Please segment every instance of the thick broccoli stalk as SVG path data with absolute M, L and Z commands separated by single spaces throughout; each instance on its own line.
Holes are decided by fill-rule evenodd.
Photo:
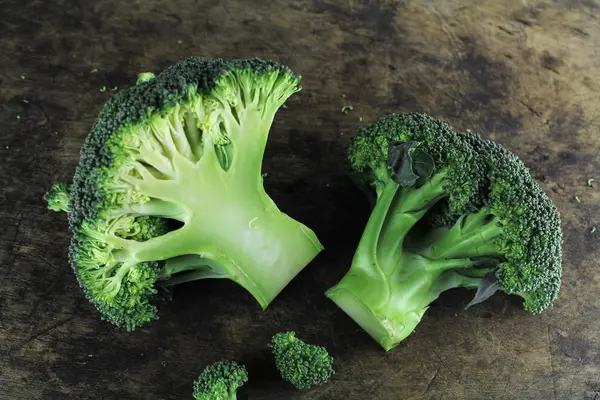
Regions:
M 79 282 L 104 319 L 130 330 L 156 318 L 156 307 L 151 303 L 157 284 L 170 285 L 205 278 L 228 278 L 240 284 L 265 308 L 277 295 L 323 248 L 317 237 L 309 228 L 280 211 L 264 190 L 261 172 L 263 154 L 274 115 L 289 96 L 300 90 L 298 77 L 283 65 L 257 59 L 228 61 L 189 58 L 172 66 L 157 76 L 140 79 L 137 85 L 116 95 L 105 104 L 82 149 L 80 163 L 76 170 L 68 206 L 70 227 L 73 237 L 70 248 L 70 260 Z
M 276 366 L 284 380 L 292 384 L 299 389 L 304 389 L 316 386 L 328 382 L 334 373 L 333 364 L 333 359 L 324 347 L 305 343 L 296 337 L 295 332 L 275 333 L 269 346 L 272 350 L 275 360 Z
M 234 361 L 225 360 L 219 361 L 206 367 L 198 378 L 194 381 L 193 396 L 194 400 L 237 400 L 237 392 L 248 380 L 248 374 L 245 366 L 241 365 Z
M 533 313 L 541 312 L 557 298 L 561 279 L 561 248 L 562 238 L 559 213 L 552 202 L 537 184 L 519 159 L 498 145 L 471 133 L 454 134 L 449 126 L 423 114 L 411 113 L 386 117 L 372 126 L 359 130 L 349 146 L 349 164 L 359 176 L 359 182 L 370 182 L 375 189 L 377 199 L 355 254 L 350 270 L 337 285 L 327 291 L 329 297 L 388 351 L 413 332 L 430 305 L 444 291 L 458 287 L 479 288 L 471 305 L 485 300 L 497 289 L 524 297 L 524 308 Z

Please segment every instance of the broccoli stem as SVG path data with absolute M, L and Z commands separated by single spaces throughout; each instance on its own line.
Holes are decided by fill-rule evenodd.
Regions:
M 482 209 L 476 213 L 460 218 L 452 227 L 448 232 L 421 253 L 423 256 L 434 259 L 448 258 L 488 256 L 493 257 L 502 257 L 502 251 L 497 248 L 494 239 L 502 233 L 502 225 L 498 218 L 490 215 L 489 210 Z
M 490 268 L 476 268 L 477 262 L 473 257 L 482 256 L 497 256 L 501 254 L 494 244 L 494 240 L 502 231 L 501 223 L 486 210 L 462 218 L 436 242 L 419 254 L 403 249 L 403 243 L 408 233 L 414 226 L 437 201 L 445 196 L 443 173 L 439 173 L 418 189 L 400 188 L 394 182 L 388 181 L 381 191 L 359 244 L 350 270 L 337 285 L 327 291 L 326 295 L 341 308 L 388 351 L 413 332 L 431 303 L 437 299 L 442 292 L 459 287 L 476 288 Z
M 158 280 L 166 280 L 171 278 L 175 275 L 184 272 L 200 270 L 211 270 L 217 275 L 226 275 L 223 266 L 210 259 L 195 255 L 190 254 L 169 259 L 161 270 L 157 277 Z
M 203 158 L 196 164 L 179 159 L 174 163 L 178 178 L 182 182 L 167 194 L 170 199 L 162 199 L 161 208 L 166 208 L 163 203 L 170 202 L 179 205 L 173 209 L 186 210 L 182 219 L 186 222 L 183 227 L 160 236 L 141 242 L 114 237 L 102 238 L 108 243 L 119 249 L 114 253 L 117 260 L 133 264 L 141 262 L 166 260 L 187 255 L 197 255 L 206 260 L 199 264 L 194 262 L 169 264 L 159 277 L 170 279 L 169 283 L 214 277 L 228 277 L 247 289 L 265 309 L 273 299 L 321 250 L 322 246 L 313 232 L 304 225 L 281 212 L 264 190 L 259 171 L 250 172 L 238 168 L 246 163 L 235 162 L 229 171 L 222 170 L 213 151 L 205 151 Z M 151 178 L 143 181 L 147 189 L 161 192 L 152 185 L 163 186 L 164 182 Z M 187 271 L 195 271 L 180 278 L 170 277 L 173 273 L 179 274 Z M 205 265 L 213 269 L 212 273 L 196 269 Z M 259 152 L 255 157 L 261 158 L 263 153 Z M 253 162 L 260 164 L 260 159 Z M 214 171 L 207 172 L 207 167 Z
M 160 283 L 161 285 L 167 287 L 189 282 L 202 279 L 217 279 L 228 278 L 227 275 L 222 274 L 215 271 L 209 268 L 201 266 L 197 266 L 198 269 L 185 273 L 180 274 L 165 281 Z
M 404 252 L 399 263 L 391 275 L 381 279 L 373 275 L 369 276 L 362 270 L 356 270 L 352 267 L 346 276 L 335 286 L 327 291 L 326 295 L 354 320 L 386 350 L 390 350 L 412 333 L 431 303 L 438 298 L 441 293 L 452 288 L 465 287 L 477 287 L 482 278 L 464 276 L 456 271 L 474 264 L 470 259 L 440 260 L 431 260 L 414 253 Z
M 446 195 L 443 187 L 444 173 L 438 173 L 422 186 L 416 189 L 412 188 L 401 188 L 389 206 L 386 215 L 384 226 L 382 227 L 377 246 L 378 259 L 383 266 L 393 266 L 398 263 L 401 255 L 403 242 L 407 234 L 414 226 L 436 202 Z M 394 186 L 398 186 L 395 182 L 391 181 L 387 185 Z

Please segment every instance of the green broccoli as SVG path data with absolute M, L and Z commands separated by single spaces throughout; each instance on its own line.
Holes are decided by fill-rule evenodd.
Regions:
M 196 400 L 235 400 L 237 392 L 248 380 L 248 374 L 246 368 L 234 361 L 223 360 L 225 361 L 219 361 L 206 367 L 198 378 L 194 382 L 193 398 Z
M 562 271 L 562 235 L 559 211 L 535 181 L 519 158 L 497 144 L 470 132 L 454 133 L 451 126 L 423 114 L 409 113 L 384 117 L 372 126 L 361 128 L 351 140 L 348 151 L 349 164 L 360 184 L 370 184 L 376 195 L 376 201 L 348 272 L 339 283 L 325 293 L 386 350 L 390 350 L 412 333 L 431 303 L 445 290 L 462 287 L 479 289 L 469 306 L 489 298 L 497 289 L 524 297 L 524 309 L 532 313 L 540 313 L 558 297 Z
M 244 286 L 264 309 L 278 294 L 323 248 L 312 230 L 280 211 L 263 187 L 261 164 L 271 124 L 278 109 L 291 95 L 300 90 L 299 78 L 286 67 L 271 61 L 256 59 L 230 61 L 192 57 L 179 62 L 155 77 L 116 94 L 103 107 L 84 144 L 73 181 L 68 209 L 69 226 L 73 236 L 70 247 L 70 262 L 87 297 L 98 309 L 103 319 L 130 330 L 156 318 L 156 309 L 152 302 L 157 285 L 171 285 L 203 278 L 228 278 Z
M 68 205 L 70 197 L 70 186 L 64 183 L 60 182 L 52 185 L 51 190 L 44 195 L 44 200 L 46 200 L 48 204 L 48 209 L 59 212 L 68 212 Z
M 284 380 L 290 382 L 299 389 L 304 389 L 319 385 L 327 382 L 334 373 L 333 366 L 333 359 L 324 347 L 305 343 L 296 337 L 294 332 L 288 332 L 284 333 L 278 333 L 273 337 L 269 346 L 272 350 L 274 357 L 276 366 Z

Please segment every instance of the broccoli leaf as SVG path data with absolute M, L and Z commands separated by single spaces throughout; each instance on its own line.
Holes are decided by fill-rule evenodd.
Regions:
M 481 303 L 489 298 L 498 291 L 500 287 L 500 283 L 496 275 L 495 271 L 487 273 L 481 281 L 477 289 L 477 291 L 473 299 L 465 306 L 465 310 L 466 310 L 475 305 Z

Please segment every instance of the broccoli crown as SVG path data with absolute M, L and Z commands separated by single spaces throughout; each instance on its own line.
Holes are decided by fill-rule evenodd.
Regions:
M 248 374 L 245 366 L 241 365 L 234 361 L 224 360 L 210 365 L 206 367 L 198 378 L 194 382 L 193 396 L 195 400 L 234 400 L 238 389 L 248 381 Z
M 68 209 L 68 205 L 70 197 L 70 185 L 60 182 L 52 185 L 51 190 L 44 195 L 44 200 L 46 200 L 48 204 L 48 209 L 59 212 L 66 212 Z
M 190 105 L 200 97 L 206 96 L 205 105 L 207 109 L 202 111 L 216 113 L 219 105 L 227 108 L 227 104 L 217 104 L 227 100 L 235 102 L 234 90 L 247 90 L 246 98 L 264 93 L 268 95 L 274 84 L 281 84 L 284 93 L 275 93 L 276 97 L 287 96 L 300 89 L 297 85 L 299 77 L 286 67 L 275 62 L 258 59 L 236 60 L 210 59 L 192 57 L 183 60 L 171 66 L 154 78 L 120 92 L 106 102 L 85 141 L 73 182 L 69 221 L 74 230 L 78 230 L 84 220 L 93 221 L 97 219 L 99 213 L 116 202 L 126 200 L 118 198 L 131 193 L 122 194 L 122 189 L 108 182 L 120 168 L 126 168 L 134 155 L 135 146 L 139 146 L 140 132 L 132 132 L 132 127 L 142 125 L 151 126 L 155 117 L 164 117 L 173 113 L 179 105 Z M 253 81 L 256 87 L 240 87 L 235 81 L 245 78 Z M 285 86 L 282 81 L 288 82 Z
M 257 59 L 235 60 L 207 59 L 192 57 L 179 62 L 156 76 L 148 73 L 141 75 L 136 85 L 117 94 L 105 104 L 85 141 L 74 177 L 68 204 L 70 229 L 73 234 L 69 253 L 71 265 L 88 298 L 100 310 L 102 318 L 130 330 L 156 318 L 156 308 L 151 302 L 157 281 L 170 280 L 175 272 L 180 274 L 177 283 L 196 279 L 226 277 L 235 280 L 251 292 L 263 307 L 322 249 L 314 233 L 305 226 L 282 213 L 264 191 L 260 170 L 268 133 L 275 113 L 290 95 L 300 90 L 299 78 L 286 67 L 271 61 Z M 279 268 L 275 278 L 268 280 L 269 268 Z M 174 258 L 190 256 L 186 260 L 170 263 Z
M 282 378 L 300 389 L 310 388 L 327 382 L 334 373 L 333 366 L 333 359 L 324 347 L 315 345 L 307 344 L 297 338 L 294 332 L 276 333 L 269 345 L 273 352 L 277 369 L 280 371 Z
M 459 136 L 472 145 L 486 162 L 486 171 L 481 189 L 481 206 L 494 218 L 492 222 L 502 227 L 501 233 L 494 238 L 495 245 L 503 256 L 502 262 L 498 265 L 497 274 L 503 290 L 508 293 L 518 294 L 525 298 L 524 308 L 533 313 L 539 313 L 552 304 L 558 298 L 562 273 L 562 235 L 560 214 L 555 205 L 531 175 L 529 170 L 517 156 L 493 141 L 487 140 L 472 132 L 460 132 Z
M 502 233 L 495 239 L 496 245 L 503 255 L 503 260 L 499 265 L 497 275 L 500 280 L 502 289 L 508 293 L 522 294 L 526 301 L 524 305 L 529 312 L 537 313 L 549 306 L 558 297 L 562 272 L 562 235 L 560 215 L 555 205 L 532 177 L 529 170 L 517 156 L 493 142 L 488 141 L 486 156 L 488 161 L 489 191 L 489 201 L 485 205 L 495 220 L 502 228 Z
M 393 178 L 394 172 L 389 160 L 390 142 L 410 143 L 433 159 L 434 167 L 431 173 L 432 177 L 438 175 L 442 180 L 440 196 L 447 198 L 446 202 L 448 217 L 456 219 L 458 215 L 475 210 L 478 196 L 478 189 L 484 167 L 480 158 L 471 145 L 454 134 L 450 125 L 422 113 L 407 113 L 403 114 L 394 114 L 382 118 L 371 126 L 360 128 L 350 141 L 348 149 L 348 160 L 351 168 L 357 172 L 368 173 L 376 186 L 378 181 L 385 182 Z M 426 181 L 420 180 L 415 183 L 422 186 Z

